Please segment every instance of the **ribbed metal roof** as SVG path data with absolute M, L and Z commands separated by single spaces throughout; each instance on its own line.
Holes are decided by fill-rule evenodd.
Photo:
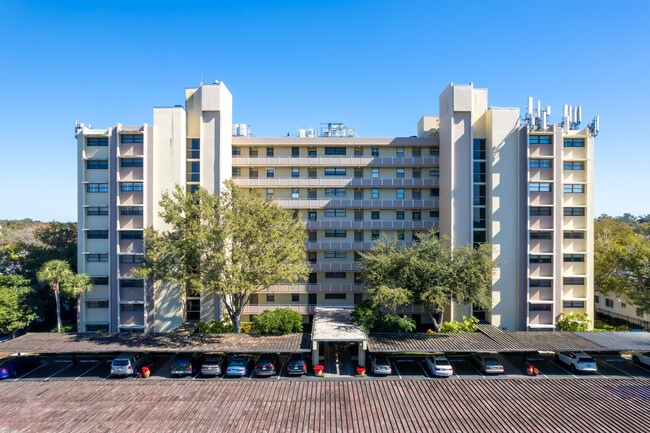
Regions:
M 617 351 L 627 350 L 636 351 L 650 351 L 650 333 L 646 332 L 574 332 L 575 335 L 587 340 L 608 350 Z

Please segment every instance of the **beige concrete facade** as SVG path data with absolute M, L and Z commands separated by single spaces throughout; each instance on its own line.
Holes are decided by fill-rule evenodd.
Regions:
M 137 237 L 144 227 L 165 228 L 158 215 L 160 196 L 180 183 L 189 192 L 200 185 L 215 193 L 230 176 L 241 189 L 273 196 L 283 208 L 299 212 L 307 230 L 307 260 L 312 270 L 308 281 L 290 285 L 278 285 L 254 297 L 241 318 L 245 321 L 266 310 L 287 306 L 303 314 L 305 324 L 310 322 L 315 306 L 352 307 L 363 299 L 364 288 L 358 277 L 358 252 L 370 250 L 375 239 L 396 237 L 400 243 L 410 244 L 419 231 L 438 228 L 456 244 L 492 242 L 494 258 L 499 261 L 492 288 L 492 308 L 486 311 L 455 305 L 444 314 L 447 319 L 473 314 L 506 330 L 553 329 L 561 311 L 584 311 L 593 316 L 593 133 L 554 126 L 520 125 L 520 109 L 489 107 L 486 89 L 450 84 L 440 95 L 440 116 L 423 116 L 417 124 L 417 136 L 392 138 L 333 137 L 311 136 L 268 138 L 233 136 L 232 132 L 246 129 L 232 124 L 232 97 L 223 82 L 185 90 L 185 107 L 154 108 L 154 126 L 129 128 L 119 125 L 102 131 L 78 126 L 80 271 L 97 278 L 94 290 L 85 297 L 80 329 L 91 330 L 167 332 L 186 320 L 220 318 L 221 304 L 218 296 L 191 296 L 181 298 L 174 286 L 149 287 L 129 274 L 142 254 L 142 241 Z M 430 321 L 419 305 L 403 309 L 425 327 Z M 122 143 L 121 134 L 143 136 L 134 143 Z M 566 147 L 564 139 L 584 144 L 580 147 Z M 106 145 L 98 145 L 94 138 L 107 138 Z M 105 238 L 96 230 L 109 230 Z M 94 209 L 107 208 L 106 215 Z

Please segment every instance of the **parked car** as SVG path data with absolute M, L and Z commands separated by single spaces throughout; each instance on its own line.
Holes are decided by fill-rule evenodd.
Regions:
M 290 356 L 287 366 L 287 374 L 298 374 L 302 375 L 307 373 L 307 363 L 305 359 L 305 355 L 301 353 L 295 353 Z
M 590 356 L 582 352 L 558 352 L 555 356 L 555 360 L 563 363 L 569 367 L 571 371 L 575 373 L 576 371 L 583 372 L 597 372 L 597 365 L 595 360 Z
M 212 375 L 219 376 L 222 372 L 222 368 L 224 360 L 223 356 L 219 354 L 206 354 L 202 361 L 200 370 L 202 375 L 206 375 L 207 376 Z
M 193 373 L 192 360 L 190 354 L 178 354 L 172 359 L 171 366 L 171 376 L 181 376 L 190 375 Z
M 435 356 L 431 357 L 427 357 L 426 362 L 428 367 L 431 371 L 433 375 L 441 377 L 448 377 L 453 375 L 453 369 L 446 357 L 442 356 Z
M 647 367 L 650 367 L 650 352 L 633 352 L 632 357 L 634 363 L 638 365 L 643 365 Z
M 135 375 L 142 367 L 151 363 L 147 354 L 143 353 L 123 353 L 114 358 L 111 364 L 111 375 L 118 376 L 124 376 Z
M 11 356 L 0 360 L 0 378 L 14 377 L 27 372 L 37 367 L 40 363 L 40 356 L 28 355 L 30 356 Z
M 471 355 L 471 361 L 479 368 L 482 373 L 489 374 L 500 374 L 504 372 L 504 368 L 495 356 L 494 354 L 484 353 L 475 353 Z
M 276 374 L 277 365 L 279 364 L 279 360 L 277 354 L 262 354 L 259 358 L 254 367 L 254 371 L 257 376 L 271 376 Z
M 380 355 L 372 358 L 371 365 L 373 374 L 378 375 L 388 375 L 392 374 L 392 368 L 389 360 L 386 356 Z
M 247 367 L 248 369 L 249 360 L 248 356 L 239 355 L 233 356 L 230 360 L 226 369 L 226 376 L 244 376 L 248 373 Z

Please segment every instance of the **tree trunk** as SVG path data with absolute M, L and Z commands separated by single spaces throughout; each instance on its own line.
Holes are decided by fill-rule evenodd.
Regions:
M 15 339 L 16 337 L 17 331 L 19 330 L 15 329 L 13 330 L 12 331 L 12 339 Z
M 78 297 L 77 302 L 77 327 L 76 331 L 78 332 L 82 332 L 81 329 L 81 309 L 82 295 L 81 293 Z
M 61 333 L 62 324 L 61 321 L 60 298 L 59 300 L 59 289 L 58 284 L 55 284 L 54 288 L 56 305 L 57 319 L 57 325 L 58 333 Z
M 240 333 L 241 331 L 241 309 L 239 309 L 234 312 L 232 317 L 231 319 L 233 323 L 235 333 Z
M 428 313 L 434 325 L 435 331 L 436 333 L 440 333 L 442 322 L 442 313 L 436 313 L 436 316 L 439 316 L 440 320 L 436 320 L 436 318 L 433 313 L 429 312 Z

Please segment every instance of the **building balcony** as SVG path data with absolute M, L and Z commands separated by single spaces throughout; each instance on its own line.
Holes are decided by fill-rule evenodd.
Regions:
M 120 215 L 118 223 L 118 229 L 143 229 L 143 215 Z
M 553 277 L 553 263 L 529 263 L 529 277 Z
M 92 193 L 84 192 L 84 205 L 93 207 L 96 206 L 100 207 L 104 207 L 109 205 L 109 198 L 108 193 L 104 192 Z
M 306 247 L 308 251 L 355 251 L 368 251 L 372 249 L 373 242 L 337 242 L 317 241 L 315 242 L 306 242 Z M 411 244 L 404 242 L 398 242 L 398 245 Z
M 120 311 L 120 326 L 145 326 L 144 313 L 143 311 Z
M 354 262 L 318 262 L 314 263 L 309 263 L 312 272 L 356 272 L 360 270 L 360 267 Z
M 385 200 L 381 199 L 361 200 L 343 200 L 315 199 L 311 200 L 307 199 L 278 199 L 277 202 L 281 207 L 289 209 L 315 209 L 324 208 L 347 209 L 371 209 L 375 210 L 384 209 L 437 209 L 439 204 L 439 199 L 425 200 Z
M 586 176 L 586 170 L 565 170 L 562 179 L 564 183 L 582 183 L 587 181 Z
M 528 297 L 529 301 L 553 301 L 553 287 L 529 287 L 529 295 Z
M 406 157 L 340 157 L 332 156 L 304 157 L 245 157 L 240 156 L 231 158 L 233 167 L 265 167 L 284 166 L 299 167 L 303 166 L 312 167 L 418 167 L 433 167 L 439 165 L 439 157 L 422 157 L 418 158 Z
M 586 225 L 586 216 L 564 216 L 563 221 L 563 230 L 586 230 L 587 226 Z
M 109 146 L 89 146 L 84 149 L 82 155 L 82 159 L 109 159 L 110 154 L 109 153 Z
M 530 216 L 529 225 L 529 230 L 536 230 L 553 229 L 553 216 Z
M 546 326 L 553 326 L 554 324 L 553 315 L 552 311 L 529 311 L 529 326 L 539 326 L 541 325 Z
M 143 167 L 120 167 L 118 181 L 137 181 L 142 182 L 144 178 L 144 171 Z
M 118 253 L 143 253 L 143 240 L 135 239 L 123 239 L 119 241 L 118 249 Z
M 420 221 L 395 220 L 391 221 L 372 220 L 364 221 L 316 221 L 310 220 L 306 222 L 306 230 L 334 230 L 338 229 L 353 230 L 426 230 L 438 227 L 438 220 Z
M 563 285 L 563 289 L 562 294 L 563 299 L 581 299 L 587 297 L 587 290 L 586 286 L 579 286 Z
M 232 180 L 240 187 L 258 187 L 262 188 L 273 187 L 296 187 L 314 188 L 337 187 L 360 188 L 370 187 L 385 188 L 422 188 L 439 187 L 439 182 L 437 177 L 423 178 L 418 179 L 410 178 L 333 178 L 321 176 L 317 178 L 248 178 L 236 177 Z
M 530 158 L 539 158 L 544 157 L 549 158 L 553 158 L 553 144 L 530 144 L 529 153 Z
M 109 183 L 109 170 L 105 169 L 85 169 L 84 178 L 84 182 L 95 183 Z
M 132 278 L 134 277 L 133 272 L 133 270 L 138 268 L 140 264 L 126 263 L 120 263 L 119 265 L 118 274 L 118 278 Z
M 134 287 L 120 287 L 120 300 L 130 302 L 144 302 L 144 288 Z
M 568 147 L 563 149 L 562 156 L 563 161 L 575 161 L 586 160 L 587 156 L 586 147 Z
M 534 191 L 529 193 L 529 206 L 536 206 L 553 205 L 553 192 L 536 192 Z
M 547 254 L 553 252 L 553 239 L 531 239 L 530 241 L 529 252 L 532 254 Z
M 118 157 L 137 157 L 143 155 L 144 143 L 119 143 Z
M 118 205 L 122 206 L 143 205 L 143 191 L 120 191 L 119 196 L 119 200 Z
M 313 284 L 305 283 L 300 283 L 296 284 L 280 284 L 273 286 L 269 289 L 269 292 L 274 293 L 364 293 L 364 286 L 360 284 L 342 283 L 317 283 Z
M 537 182 L 552 181 L 554 177 L 553 168 L 549 167 L 534 167 L 529 169 L 529 181 L 533 182 Z
M 254 305 L 248 304 L 243 307 L 242 314 L 260 314 L 267 310 L 271 310 L 272 311 L 281 308 L 289 308 L 300 313 L 300 314 L 305 315 L 313 314 L 314 309 L 315 305 L 293 304 L 258 304 Z
M 575 207 L 586 206 L 587 202 L 587 198 L 585 193 L 563 193 L 563 206 L 568 207 Z

